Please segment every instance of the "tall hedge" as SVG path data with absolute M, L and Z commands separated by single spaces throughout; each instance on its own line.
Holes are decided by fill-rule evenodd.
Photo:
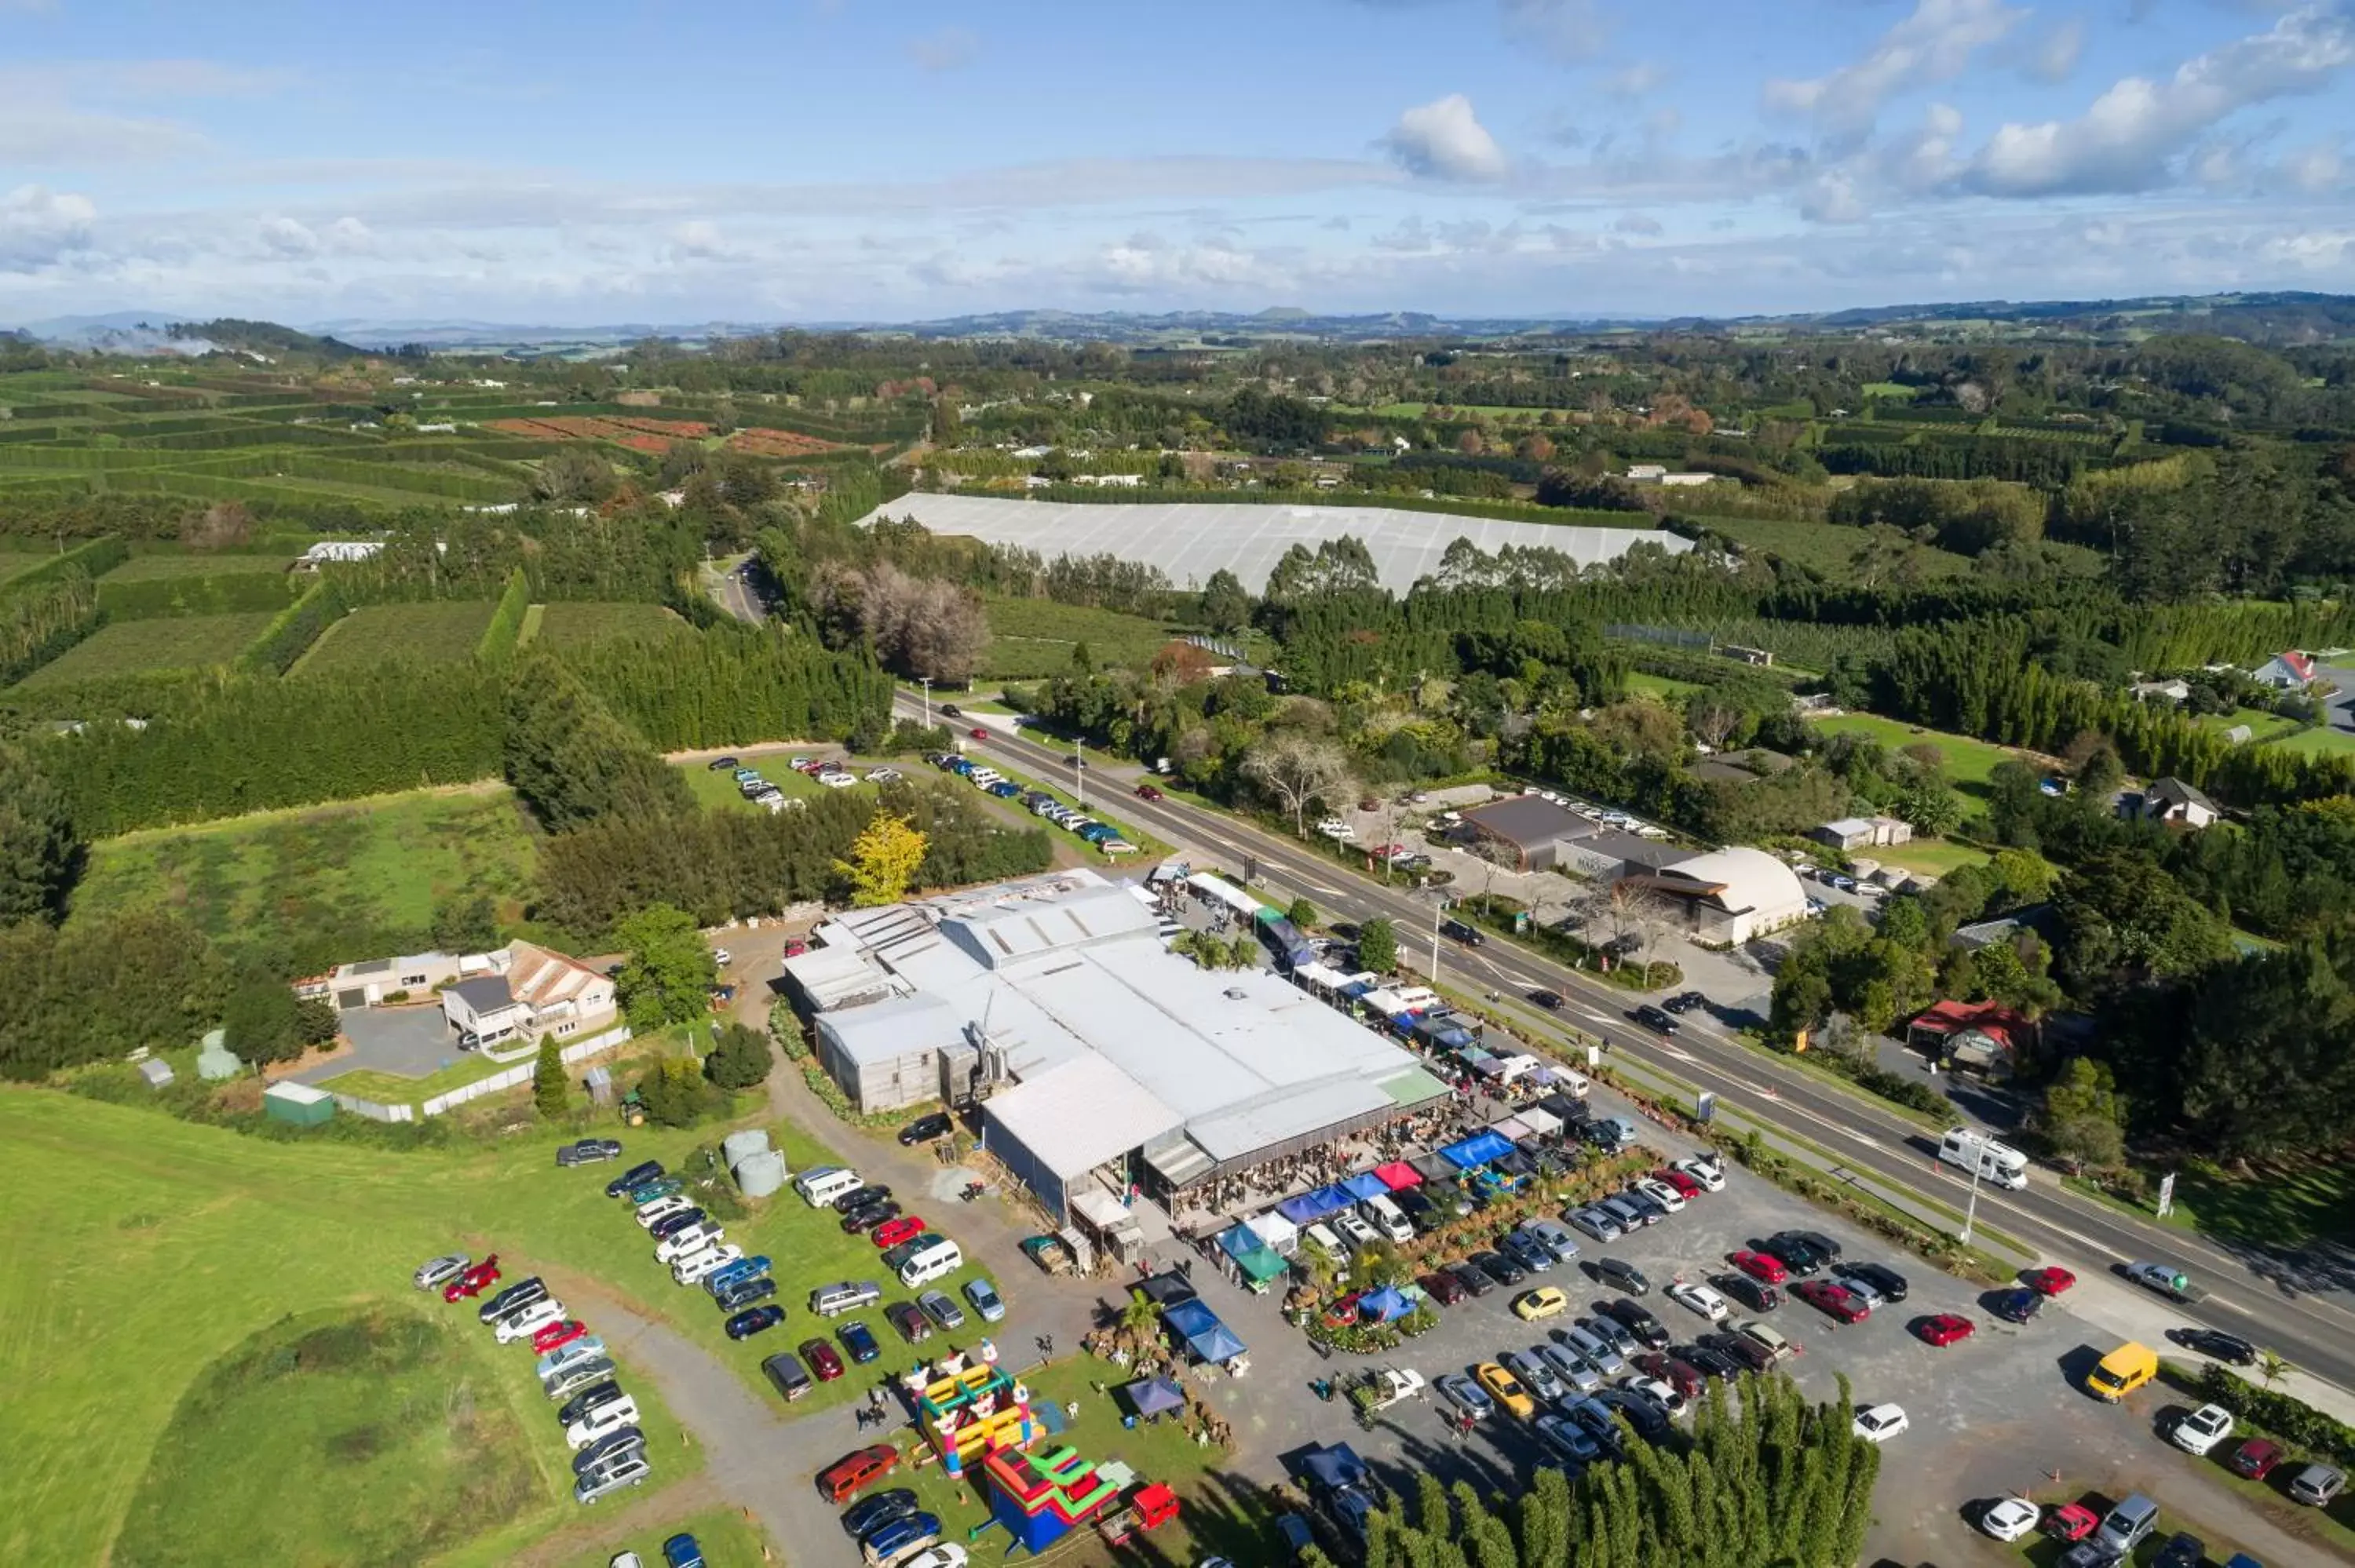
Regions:
M 475 658 L 501 663 L 515 653 L 530 601 L 529 577 L 519 566 L 512 571 L 493 616 L 475 649 Z
M 44 585 L 65 580 L 78 575 L 96 579 L 123 563 L 130 556 L 129 546 L 120 536 L 108 535 L 59 554 L 37 566 L 17 574 L 0 586 L 0 593 L 13 595 Z
M 255 562 L 256 569 L 170 577 L 101 581 L 98 586 L 98 603 L 110 619 L 118 620 L 198 615 L 282 610 L 295 595 L 296 581 L 269 562 Z
M 351 609 L 338 580 L 325 576 L 307 592 L 286 608 L 239 659 L 239 670 L 282 675 L 314 645 L 325 630 Z
M 104 621 L 94 586 L 87 576 L 76 573 L 26 592 L 11 593 L 0 599 L 0 687 L 7 686 L 63 654 L 67 650 L 96 630 Z
M 663 658 L 648 659 L 642 645 L 623 640 L 566 652 L 564 658 L 618 715 L 634 725 L 658 750 L 670 751 L 742 744 L 760 740 L 847 736 L 865 720 L 881 724 L 889 715 L 890 679 L 868 660 L 829 652 L 809 639 L 791 635 L 779 628 L 746 629 L 729 623 L 703 631 L 694 641 L 666 642 Z

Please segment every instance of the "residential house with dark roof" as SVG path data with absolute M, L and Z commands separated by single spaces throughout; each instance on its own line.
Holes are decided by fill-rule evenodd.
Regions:
M 2193 829 L 2204 828 L 2220 819 L 2222 811 L 2202 791 L 2178 779 L 2168 777 L 2154 781 L 2138 795 L 2123 795 L 2120 800 L 2120 814 Z
M 613 1019 L 616 990 L 613 979 L 570 957 L 519 940 L 492 956 L 496 971 L 459 980 L 441 991 L 444 1017 L 467 1048 L 477 1048 L 550 1034 L 563 1039 L 593 1032 Z

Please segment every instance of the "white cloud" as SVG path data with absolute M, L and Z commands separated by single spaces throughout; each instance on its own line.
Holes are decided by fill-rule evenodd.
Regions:
M 710 260 L 719 258 L 727 252 L 719 226 L 708 220 L 697 219 L 679 224 L 670 231 L 670 245 L 675 253 L 683 258 L 696 260 Z
M 27 272 L 57 262 L 69 253 L 88 248 L 98 210 L 87 197 L 74 193 L 55 193 L 37 184 L 16 187 L 0 199 L 0 272 Z
M 1861 222 L 1870 212 L 1849 173 L 1834 170 L 1824 172 L 1800 192 L 1799 213 L 1809 222 L 1829 224 L 1852 224 Z
M 1621 216 L 1612 226 L 1615 232 L 1648 237 L 1658 237 L 1665 232 L 1664 226 L 1657 219 L 1646 214 L 1631 212 Z
M 2312 195 L 2328 194 L 2341 188 L 2347 173 L 2341 147 L 2335 142 L 2326 142 L 2308 146 L 2290 155 L 2285 162 L 2285 172 L 2296 188 Z
M 1973 189 L 2005 196 L 2147 190 L 2167 181 L 2171 162 L 2203 134 L 2236 111 L 2282 96 L 2318 91 L 2355 58 L 2355 30 L 2343 4 L 2310 5 L 2283 16 L 2267 31 L 2236 39 L 2185 62 L 2163 82 L 2133 76 L 2114 83 L 2079 119 L 2001 126 L 1976 159 L 1968 177 Z
M 980 40 L 971 30 L 957 26 L 949 26 L 911 40 L 907 46 L 910 56 L 923 69 L 936 72 L 956 69 L 971 63 L 980 53 Z
M 2073 72 L 2082 54 L 2086 33 L 2082 19 L 2072 18 L 2053 29 L 2036 45 L 2028 62 L 2029 73 L 2040 79 L 2055 82 L 2063 80 Z
M 1592 58 L 1606 47 L 1614 26 L 1596 0 L 1500 0 L 1505 26 L 1509 36 L 1533 44 L 1559 61 L 1573 64 Z
M 310 228 L 297 220 L 282 216 L 273 215 L 263 219 L 259 231 L 262 243 L 272 250 L 282 256 L 302 257 L 315 255 L 322 247 L 318 237 Z
M 1508 170 L 1508 160 L 1491 134 L 1479 123 L 1469 99 L 1459 92 L 1405 111 L 1384 140 L 1393 159 L 1411 174 L 1424 177 L 1460 182 L 1492 182 L 1502 178 Z
M 1993 0 L 1918 0 L 1913 12 L 1881 37 L 1862 58 L 1822 77 L 1806 79 L 1777 79 L 1767 81 L 1763 97 L 1769 109 L 1810 115 L 1829 131 L 1849 134 L 1867 130 L 1881 109 L 1896 94 L 1917 86 L 1951 80 L 1964 71 L 1976 50 L 1999 41 L 2027 13 Z

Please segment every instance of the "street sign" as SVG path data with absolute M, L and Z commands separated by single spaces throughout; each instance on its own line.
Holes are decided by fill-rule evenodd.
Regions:
M 2162 1180 L 2158 1191 L 2156 1215 L 2163 1219 L 2169 1216 L 2171 1211 L 2177 1174 L 2169 1171 Z
M 1587 1048 L 1587 1060 L 1590 1070 L 1599 1069 L 1601 1063 L 1601 1050 L 1598 1044 L 1590 1044 Z
M 1713 1091 L 1698 1090 L 1695 1098 L 1695 1117 L 1697 1120 L 1705 1124 L 1712 1122 L 1717 1097 Z

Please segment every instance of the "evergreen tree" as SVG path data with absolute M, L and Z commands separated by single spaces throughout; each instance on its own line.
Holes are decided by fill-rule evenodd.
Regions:
M 766 1032 L 739 1023 L 730 1023 L 704 1061 L 706 1075 L 719 1088 L 732 1090 L 751 1088 L 763 1082 L 773 1065 L 774 1054 Z
M 656 905 L 621 922 L 614 928 L 615 938 L 631 955 L 617 980 L 617 994 L 632 1028 L 649 1031 L 704 1015 L 715 971 L 714 958 L 690 916 L 675 907 Z
M 564 1117 L 569 1110 L 570 1090 L 565 1065 L 561 1059 L 560 1047 L 556 1038 L 551 1034 L 543 1038 L 539 1045 L 533 1077 L 535 1107 L 542 1118 L 552 1120 Z
M 1364 921 L 1360 927 L 1358 946 L 1361 968 L 1378 974 L 1390 972 L 1398 963 L 1398 949 L 1394 926 L 1386 916 Z
M 66 895 L 79 872 L 83 849 L 76 840 L 66 794 L 16 746 L 0 746 L 0 922 L 28 917 L 54 918 L 63 913 Z

